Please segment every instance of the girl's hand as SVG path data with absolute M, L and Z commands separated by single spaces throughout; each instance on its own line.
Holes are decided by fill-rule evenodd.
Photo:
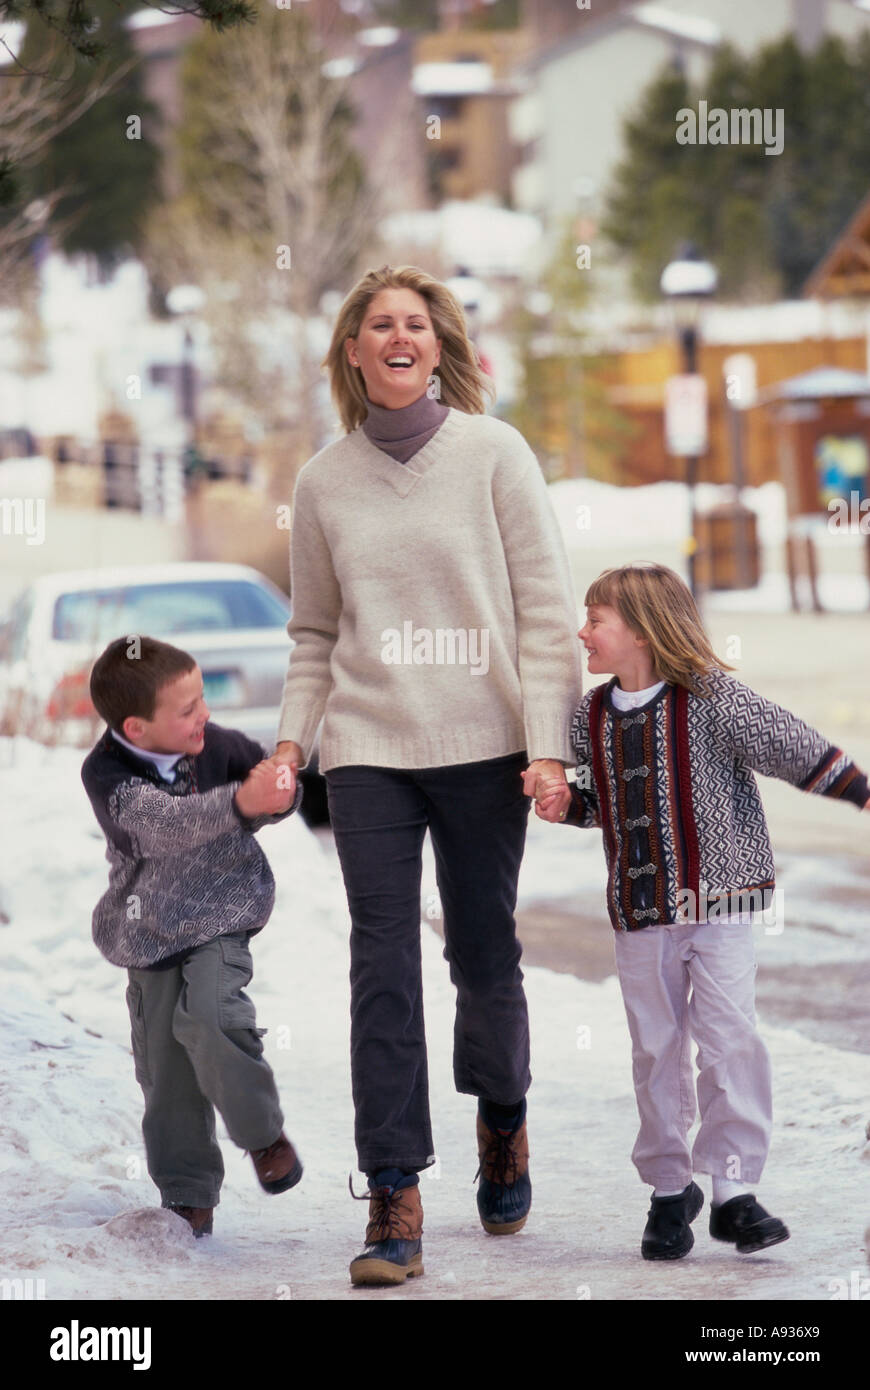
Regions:
M 522 774 L 524 795 L 538 797 L 538 787 L 542 780 L 558 779 L 567 786 L 564 766 L 557 760 L 549 759 L 538 759 L 531 762 L 526 770 Z
M 864 811 L 870 811 L 870 798 L 868 798 L 863 808 Z
M 548 781 L 540 779 L 536 788 L 536 799 L 535 810 L 538 817 L 553 823 L 559 823 L 564 821 L 571 804 L 571 793 L 566 781 L 554 780 Z

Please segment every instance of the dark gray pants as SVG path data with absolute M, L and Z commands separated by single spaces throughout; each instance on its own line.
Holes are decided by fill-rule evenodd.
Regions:
M 253 973 L 246 933 L 225 935 L 195 949 L 178 965 L 162 971 L 130 969 L 127 993 L 135 1071 L 146 1101 L 142 1127 L 149 1173 L 160 1191 L 163 1207 L 172 1204 L 216 1207 L 225 1168 L 215 1134 L 215 1108 L 221 1114 L 231 1139 L 243 1149 L 266 1148 L 283 1130 L 283 1118 L 273 1074 L 263 1055 L 262 1030 L 257 1028 L 254 1005 L 244 990 Z
M 457 1090 L 506 1105 L 521 1100 L 530 1085 L 528 1017 L 513 914 L 530 804 L 522 790 L 521 771 L 528 765 L 525 752 L 475 763 L 410 771 L 358 766 L 339 767 L 326 773 L 329 808 L 351 914 L 351 1065 L 359 1168 L 363 1173 L 394 1166 L 420 1171 L 434 1155 L 430 1120 L 421 974 L 421 885 L 423 840 L 428 826 L 435 854 L 447 959 L 458 996 L 454 1035 L 454 1076 Z

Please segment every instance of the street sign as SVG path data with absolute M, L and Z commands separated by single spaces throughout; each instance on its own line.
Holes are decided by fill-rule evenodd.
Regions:
M 681 374 L 670 377 L 665 384 L 665 425 L 666 447 L 670 455 L 680 457 L 699 457 L 706 452 L 708 445 L 708 410 L 706 381 L 700 374 Z

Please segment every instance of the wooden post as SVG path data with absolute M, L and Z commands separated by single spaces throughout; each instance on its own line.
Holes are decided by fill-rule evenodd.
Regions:
M 797 612 L 801 610 L 798 599 L 795 541 L 792 533 L 787 533 L 785 544 L 787 571 L 789 586 L 792 611 Z
M 812 536 L 809 532 L 805 537 L 806 543 L 807 569 L 810 583 L 813 611 L 820 613 L 824 611 L 819 599 L 817 583 L 818 574 L 815 547 Z

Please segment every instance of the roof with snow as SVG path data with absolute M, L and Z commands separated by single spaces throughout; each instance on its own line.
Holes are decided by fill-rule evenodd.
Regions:
M 479 61 L 467 62 L 434 61 L 415 64 L 413 69 L 411 83 L 412 89 L 417 96 L 478 95 L 491 92 L 494 87 L 494 78 L 491 64 Z
M 860 372 L 834 367 L 824 366 L 800 374 L 769 386 L 759 393 L 759 404 L 780 400 L 811 400 L 828 397 L 843 397 L 870 396 L 870 377 Z
M 631 26 L 641 27 L 652 34 L 682 45 L 710 49 L 722 42 L 723 35 L 718 25 L 706 19 L 672 10 L 666 4 L 639 4 L 602 15 L 596 15 L 594 8 L 588 12 L 573 34 L 562 34 L 557 39 L 534 52 L 524 61 L 517 64 L 518 71 L 532 73 L 554 61 L 558 61 L 575 50 Z

